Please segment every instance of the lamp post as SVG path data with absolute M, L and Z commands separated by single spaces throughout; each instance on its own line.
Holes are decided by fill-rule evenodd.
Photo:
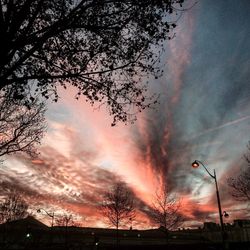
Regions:
M 229 215 L 225 212 L 227 211 L 223 211 L 223 214 L 222 212 L 220 199 L 218 186 L 217 181 L 215 169 L 214 170 L 212 175 L 201 161 L 196 160 L 192 163 L 192 167 L 194 168 L 198 168 L 201 164 L 203 168 L 204 168 L 211 178 L 213 178 L 215 182 L 216 190 L 217 202 L 218 206 L 219 214 L 221 229 L 223 245 L 223 248 L 225 248 L 224 241 L 225 234 L 225 230 L 223 220 L 223 216 L 228 217 Z
M 130 222 L 130 230 L 133 230 L 132 223 L 132 218 L 131 217 L 129 218 Z
M 39 208 L 37 211 L 37 213 L 41 213 L 43 210 L 50 218 L 51 216 L 51 228 L 53 228 L 54 218 L 54 212 L 50 213 L 43 209 L 44 208 Z

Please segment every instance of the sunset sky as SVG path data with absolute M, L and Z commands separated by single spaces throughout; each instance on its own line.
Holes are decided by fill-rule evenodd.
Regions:
M 153 200 L 153 196 L 163 182 L 168 184 L 169 188 L 182 201 L 181 212 L 185 217 L 185 226 L 196 226 L 205 221 L 218 221 L 217 205 L 214 182 L 202 168 L 193 169 L 190 164 L 196 159 L 202 161 L 210 171 L 216 170 L 221 197 L 222 209 L 227 211 L 231 217 L 224 222 L 231 222 L 235 219 L 249 218 L 249 208 L 247 204 L 236 202 L 231 198 L 227 185 L 227 178 L 235 176 L 247 166 L 243 155 L 247 153 L 247 146 L 250 136 L 250 0 L 200 0 L 189 10 L 183 13 L 177 24 L 176 37 L 165 44 L 165 51 L 161 58 L 161 62 L 164 68 L 164 74 L 160 79 L 150 79 L 149 92 L 160 94 L 160 103 L 152 110 L 148 110 L 139 115 L 136 123 L 127 125 L 119 123 L 115 127 L 111 127 L 112 119 L 105 108 L 91 107 L 83 98 L 78 101 L 74 99 L 75 89 L 60 90 L 60 99 L 58 103 L 49 103 L 47 114 L 48 130 L 39 149 L 40 153 L 39 158 L 31 160 L 28 156 L 9 157 L 0 167 L 0 182 L 3 193 L 11 187 L 17 189 L 24 195 L 33 211 L 40 208 L 59 214 L 65 211 L 74 215 L 77 220 L 81 221 L 83 226 L 105 227 L 105 221 L 99 212 L 98 205 L 102 202 L 101 194 L 110 187 L 116 178 L 125 181 L 134 193 L 139 206 L 137 216 L 133 224 L 136 229 L 157 227 L 147 215 Z M 38 214 L 38 218 L 49 224 L 49 216 Z

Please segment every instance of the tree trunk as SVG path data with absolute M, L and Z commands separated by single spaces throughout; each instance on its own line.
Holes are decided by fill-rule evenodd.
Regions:
M 119 246 L 119 222 L 117 218 L 116 227 L 116 247 L 118 250 Z

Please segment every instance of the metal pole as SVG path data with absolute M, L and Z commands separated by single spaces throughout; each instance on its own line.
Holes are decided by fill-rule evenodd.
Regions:
M 221 228 L 222 240 L 223 249 L 226 249 L 225 240 L 225 233 L 223 220 L 223 216 L 221 208 L 221 204 L 220 199 L 218 186 L 217 182 L 216 173 L 214 169 L 214 177 L 216 188 L 216 193 L 218 206 L 220 221 Z
M 224 227 L 223 218 L 221 206 L 219 193 L 217 181 L 215 169 L 214 171 L 214 177 L 216 188 L 217 201 L 218 205 L 219 213 L 221 228 L 224 233 Z
M 223 249 L 225 249 L 228 247 L 226 246 L 225 245 L 225 232 L 223 220 L 223 216 L 222 212 L 220 199 L 218 186 L 217 181 L 215 169 L 214 170 L 214 175 L 212 175 L 201 161 L 195 160 L 192 164 L 193 167 L 197 168 L 199 166 L 199 162 L 200 163 L 209 175 L 211 177 L 215 180 L 216 192 L 218 206 L 220 222 L 222 238 Z
M 53 228 L 54 218 L 54 211 L 51 216 L 52 217 L 51 228 Z
M 215 180 L 216 191 L 217 201 L 218 206 L 219 214 L 221 229 L 223 233 L 224 236 L 224 229 L 223 216 L 222 212 L 220 199 L 218 186 L 217 181 L 215 169 L 214 170 L 214 175 L 212 175 L 201 161 L 196 160 L 197 162 L 201 164 L 206 171 L 210 176 L 211 177 Z

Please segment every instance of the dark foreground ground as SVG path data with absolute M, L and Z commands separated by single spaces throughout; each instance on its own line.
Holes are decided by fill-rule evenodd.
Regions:
M 67 246 L 57 245 L 48 245 L 44 246 L 34 245 L 12 245 L 11 247 L 1 246 L 0 247 L 1 250 L 119 250 L 157 250 L 250 250 L 250 242 L 240 242 L 238 243 L 233 243 L 227 244 L 223 247 L 222 245 L 218 244 L 179 244 L 157 245 L 125 245 L 115 246 L 117 245 L 109 246 L 101 245 L 77 246 L 71 245 Z
M 207 229 L 201 229 L 170 231 L 162 230 L 161 228 L 144 230 L 127 230 L 123 229 L 118 231 L 113 229 L 102 228 L 60 227 L 48 227 L 32 217 L 28 217 L 24 219 L 10 222 L 0 225 L 0 250 L 152 250 L 241 250 L 250 250 L 250 220 L 249 224 L 227 228 L 224 238 L 226 244 L 222 246 L 222 236 L 221 231 L 218 227 Z

